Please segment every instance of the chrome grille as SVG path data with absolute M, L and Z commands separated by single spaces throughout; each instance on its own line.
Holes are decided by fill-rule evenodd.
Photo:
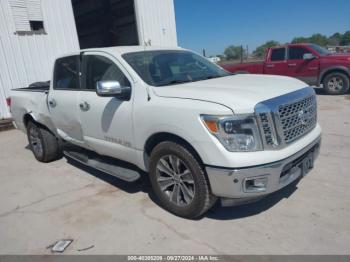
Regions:
M 303 135 L 315 127 L 317 121 L 316 98 L 314 94 L 299 101 L 280 106 L 278 112 L 281 125 L 283 132 L 283 136 L 286 143 L 290 143 Z
M 284 147 L 311 131 L 317 125 L 317 105 L 315 91 L 311 88 L 305 88 L 300 90 L 256 104 L 255 110 L 265 149 L 278 149 Z

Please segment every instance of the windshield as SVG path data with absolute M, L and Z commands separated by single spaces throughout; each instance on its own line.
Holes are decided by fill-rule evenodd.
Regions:
M 320 46 L 315 44 L 312 44 L 309 46 L 321 55 L 328 55 L 332 53 L 328 50 Z
M 122 56 L 127 62 L 147 84 L 154 86 L 162 86 L 197 81 L 214 78 L 222 77 L 230 75 L 228 72 L 204 58 L 194 53 L 187 51 L 177 51 L 173 50 L 169 51 L 147 51 L 127 53 Z

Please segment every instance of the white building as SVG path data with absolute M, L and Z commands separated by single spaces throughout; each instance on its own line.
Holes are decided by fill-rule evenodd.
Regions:
M 0 0 L 0 119 L 10 117 L 5 99 L 10 96 L 10 89 L 28 86 L 30 83 L 49 80 L 54 59 L 59 55 L 84 48 L 123 45 L 142 45 L 177 46 L 177 38 L 173 0 Z

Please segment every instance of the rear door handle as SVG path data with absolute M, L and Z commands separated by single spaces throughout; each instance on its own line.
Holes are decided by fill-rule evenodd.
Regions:
M 294 67 L 298 64 L 294 63 L 292 63 L 287 65 L 290 67 Z
M 266 67 L 269 68 L 274 68 L 276 66 L 273 64 L 267 64 Z
M 52 100 L 48 100 L 50 101 L 48 102 L 51 108 L 52 107 L 56 107 L 57 104 L 55 100 L 54 99 L 50 99 Z
M 82 111 L 88 111 L 90 109 L 90 105 L 85 101 L 84 101 L 80 103 L 79 106 Z

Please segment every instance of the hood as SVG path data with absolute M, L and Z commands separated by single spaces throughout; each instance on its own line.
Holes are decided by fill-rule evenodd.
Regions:
M 207 80 L 169 86 L 155 87 L 153 89 L 156 95 L 161 97 L 189 99 L 205 101 L 221 104 L 232 109 L 236 113 L 242 114 L 245 113 L 253 113 L 255 105 L 263 101 L 292 92 L 306 87 L 306 84 L 296 79 L 288 77 L 245 74 L 231 76 Z
M 335 54 L 326 55 L 328 56 L 324 56 L 322 57 L 328 59 L 332 60 L 349 61 L 350 63 L 350 54 L 341 54 L 333 53 Z

